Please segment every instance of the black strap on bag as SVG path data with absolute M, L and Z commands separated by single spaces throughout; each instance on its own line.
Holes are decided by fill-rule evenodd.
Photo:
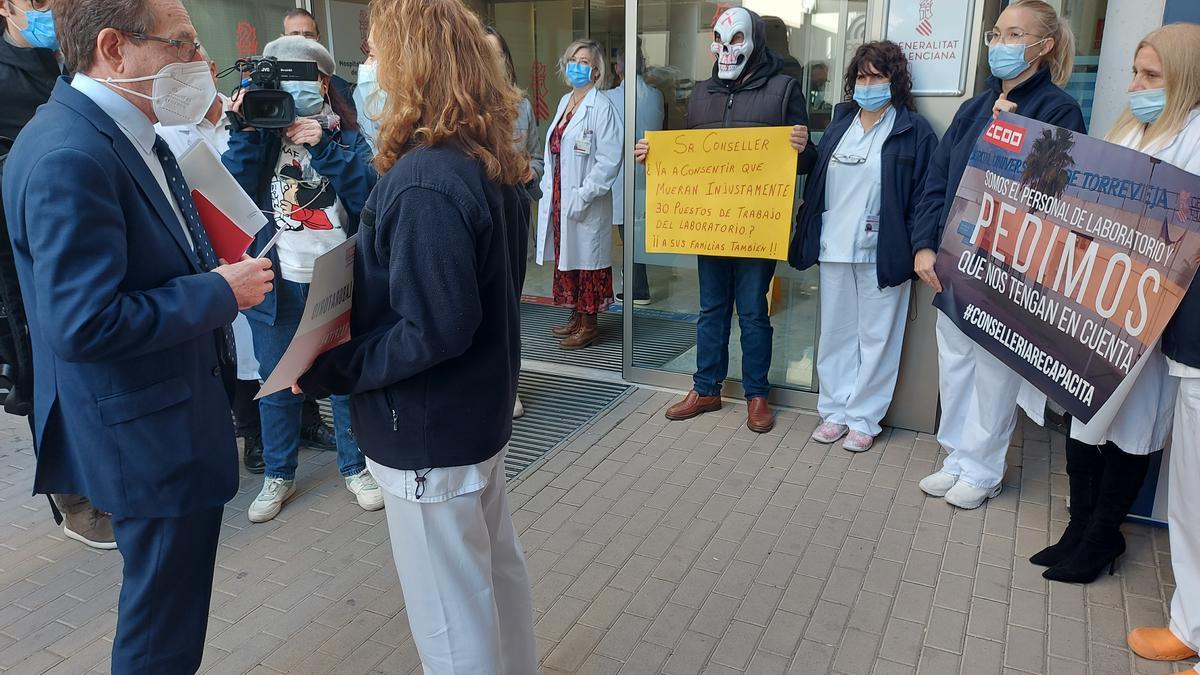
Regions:
M 0 190 L 0 397 L 4 410 L 10 414 L 27 417 L 33 434 L 32 402 L 33 398 L 33 375 L 32 352 L 26 315 L 24 307 L 3 205 L 3 196 Z M 0 181 L 2 179 L 7 158 L 14 139 L 0 136 Z M 58 525 L 63 524 L 63 517 L 52 496 L 46 494 L 53 518 Z

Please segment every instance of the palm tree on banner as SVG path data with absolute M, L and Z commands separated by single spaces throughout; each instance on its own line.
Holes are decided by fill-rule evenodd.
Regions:
M 1057 127 L 1044 129 L 1039 137 L 1035 139 L 1030 154 L 1025 163 L 1021 178 L 1021 185 L 1060 199 L 1068 183 L 1067 169 L 1075 163 L 1071 153 L 1074 146 L 1074 135 L 1071 131 Z

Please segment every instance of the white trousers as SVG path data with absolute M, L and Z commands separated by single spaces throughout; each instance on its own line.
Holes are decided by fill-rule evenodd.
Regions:
M 504 462 L 496 462 L 486 488 L 431 504 L 410 501 L 383 490 L 392 548 L 412 632 L 426 675 L 535 675 L 537 671 L 531 592 L 524 556 L 511 519 L 505 491 Z
M 890 406 L 898 375 L 911 282 L 895 287 L 879 289 L 875 263 L 821 263 L 819 269 L 821 310 L 819 347 L 816 364 L 819 380 L 818 411 L 824 421 L 848 426 L 852 430 L 876 437 L 881 431 L 880 422 Z
M 1017 398 L 1023 381 L 1021 377 L 960 331 L 950 318 L 939 310 L 936 324 L 939 370 L 939 390 L 941 405 L 941 419 L 937 435 L 939 443 L 949 453 L 942 470 L 957 476 L 966 484 L 979 488 L 991 488 L 1001 482 L 1005 471 L 1007 451 L 1017 422 Z
M 1179 389 L 1175 408 L 1169 469 L 1168 502 L 1168 516 L 1171 556 L 1176 586 L 1170 608 L 1170 629 L 1182 641 L 1194 650 L 1200 647 L 1200 521 L 1196 518 L 1200 510 L 1200 495 L 1196 488 L 1196 480 L 1200 473 L 1200 377 L 1179 378 Z

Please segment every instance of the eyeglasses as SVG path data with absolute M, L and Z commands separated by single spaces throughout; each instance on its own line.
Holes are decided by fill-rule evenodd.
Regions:
M 200 42 L 191 42 L 151 35 L 138 32 L 126 31 L 122 31 L 133 39 L 154 41 L 163 43 L 172 47 L 181 61 L 186 62 L 192 61 L 201 48 Z
M 25 4 L 28 4 L 29 8 L 35 11 L 45 11 L 50 9 L 51 0 L 26 0 Z M 16 7 L 16 3 L 9 0 L 9 4 L 14 7 Z
M 989 46 L 997 43 L 1006 44 L 1021 44 L 1026 37 L 1043 38 L 1044 36 L 1032 34 L 1018 29 L 1009 30 L 1003 34 L 999 31 L 993 29 L 983 34 L 984 43 Z
M 834 153 L 831 158 L 835 163 L 851 166 L 859 165 L 864 163 L 867 161 L 867 157 L 855 155 L 843 154 Z
M 312 31 L 294 31 L 283 34 L 286 36 L 301 36 L 311 40 L 315 40 L 319 37 L 319 33 Z

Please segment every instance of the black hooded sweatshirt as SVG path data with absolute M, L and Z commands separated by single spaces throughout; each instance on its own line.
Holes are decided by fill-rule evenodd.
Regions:
M 722 80 L 717 76 L 718 69 L 715 63 L 710 78 L 696 85 L 688 103 L 688 129 L 737 128 L 763 126 L 791 126 L 808 124 L 806 98 L 798 81 L 782 73 L 783 63 L 781 58 L 767 47 L 766 24 L 759 15 L 751 11 L 754 48 L 740 77 L 735 80 Z M 797 174 L 807 174 L 815 164 L 817 156 L 816 145 L 810 140 L 804 152 L 799 155 Z
M 37 108 L 49 99 L 56 80 L 60 75 L 60 68 L 52 50 L 37 48 L 18 48 L 9 43 L 5 37 L 0 34 L 0 90 L 4 96 L 4 104 L 0 106 L 0 137 L 10 139 L 9 144 L 33 116 Z

